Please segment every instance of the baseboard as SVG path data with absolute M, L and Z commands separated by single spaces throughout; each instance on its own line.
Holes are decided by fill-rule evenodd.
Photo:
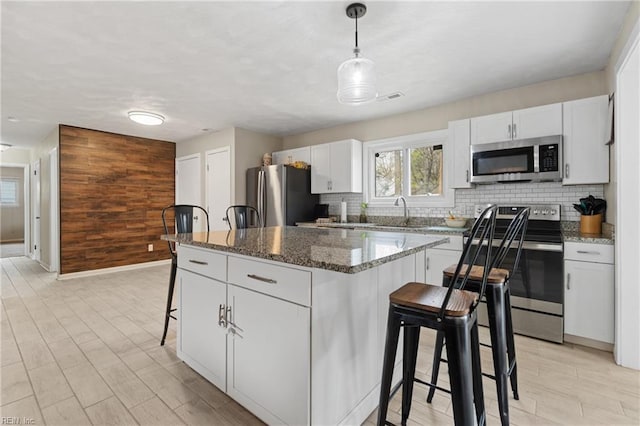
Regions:
M 168 265 L 171 263 L 171 259 L 166 259 L 164 260 L 154 261 L 135 264 L 113 267 L 71 273 L 59 274 L 57 280 L 64 280 L 99 275 L 117 272 L 140 269 L 164 265 Z
M 609 343 L 572 335 L 564 334 L 564 341 L 570 343 L 588 347 L 609 352 L 613 352 L 614 345 Z

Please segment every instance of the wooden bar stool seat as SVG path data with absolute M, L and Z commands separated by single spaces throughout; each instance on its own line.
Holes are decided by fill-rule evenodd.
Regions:
M 415 282 L 409 282 L 399 289 L 390 294 L 389 298 L 391 303 L 433 313 L 438 313 L 442 306 L 447 293 L 447 288 L 445 287 Z M 454 289 L 444 309 L 445 316 L 457 317 L 468 315 L 472 306 L 478 299 L 478 293 L 464 290 Z
M 487 284 L 506 284 L 509 277 L 509 270 L 498 268 L 493 268 L 490 272 L 487 278 Z M 473 265 L 469 274 L 469 281 L 481 281 L 484 271 L 484 267 L 480 265 Z M 443 270 L 443 274 L 445 277 L 452 278 L 458 265 L 454 264 Z M 466 264 L 462 266 L 461 274 L 465 274 L 468 267 Z

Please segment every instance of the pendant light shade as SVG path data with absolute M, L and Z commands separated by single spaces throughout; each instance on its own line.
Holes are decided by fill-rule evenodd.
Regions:
M 338 90 L 337 95 L 338 101 L 342 104 L 347 104 L 356 105 L 368 103 L 374 101 L 377 97 L 375 67 L 374 62 L 366 58 L 362 58 L 357 56 L 347 60 L 340 65 L 337 72 L 338 76 Z
M 347 6 L 346 13 L 349 18 L 355 19 L 355 40 L 354 57 L 343 62 L 337 70 L 338 84 L 337 99 L 341 104 L 354 105 L 359 105 L 373 102 L 377 96 L 375 68 L 374 62 L 366 58 L 360 57 L 360 50 L 358 46 L 358 41 L 357 20 L 366 13 L 366 5 L 359 3 L 355 3 Z

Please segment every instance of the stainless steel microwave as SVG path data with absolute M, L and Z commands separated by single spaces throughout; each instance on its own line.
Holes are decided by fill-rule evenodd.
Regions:
M 471 183 L 484 183 L 530 181 L 553 181 L 562 179 L 562 166 L 563 162 L 562 155 L 562 134 L 552 136 L 517 140 L 495 143 L 471 145 L 470 151 L 471 159 Z

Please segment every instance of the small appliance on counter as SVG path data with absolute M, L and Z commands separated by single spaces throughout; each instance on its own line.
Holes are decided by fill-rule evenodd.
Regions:
M 329 204 L 316 204 L 314 208 L 314 215 L 316 219 L 330 218 L 329 217 Z

